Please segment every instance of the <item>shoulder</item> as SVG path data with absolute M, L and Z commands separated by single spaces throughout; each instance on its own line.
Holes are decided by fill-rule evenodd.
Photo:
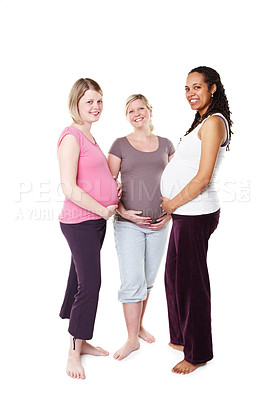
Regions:
M 69 145 L 78 146 L 80 143 L 80 133 L 72 127 L 70 126 L 71 127 L 66 127 L 61 134 L 58 141 L 58 149 L 64 142 L 64 146 Z
M 120 137 L 116 139 L 113 143 L 110 148 L 109 153 L 110 154 L 114 155 L 120 158 L 122 157 L 122 151 L 126 142 L 127 141 L 125 135 L 124 137 Z
M 172 143 L 168 138 L 160 136 L 157 135 L 158 138 L 161 142 L 169 144 L 171 143 L 172 145 Z
M 159 140 L 159 144 L 160 142 L 169 153 L 170 155 L 174 153 L 175 152 L 175 148 L 172 142 L 167 138 L 159 136 L 157 136 Z
M 224 120 L 218 115 L 211 115 L 205 120 L 202 126 L 199 131 L 199 136 L 201 140 L 208 140 L 223 141 L 227 134 L 226 126 Z
M 224 129 L 225 127 L 225 121 L 226 121 L 225 117 L 221 114 L 218 115 L 217 114 L 211 115 L 204 121 L 202 126 L 201 129 L 206 128 L 212 129 L 215 128 L 220 129 Z
M 126 138 L 126 136 L 122 136 L 124 137 L 120 137 L 116 139 L 113 143 L 113 144 L 117 143 L 120 144 L 124 142 Z

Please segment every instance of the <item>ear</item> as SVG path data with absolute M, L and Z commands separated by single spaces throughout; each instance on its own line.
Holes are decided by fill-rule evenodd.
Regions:
M 217 88 L 216 84 L 214 83 L 211 88 L 211 91 L 212 95 L 216 92 Z

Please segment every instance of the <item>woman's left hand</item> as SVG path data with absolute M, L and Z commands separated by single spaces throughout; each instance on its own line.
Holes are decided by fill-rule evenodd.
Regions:
M 168 214 L 172 214 L 175 210 L 172 205 L 172 200 L 169 200 L 171 199 L 165 197 L 161 197 L 162 201 L 161 206 L 163 211 L 167 213 Z
M 149 229 L 154 230 L 160 230 L 166 226 L 169 222 L 171 219 L 171 215 L 167 214 L 164 215 L 156 220 L 156 223 L 151 224 L 149 227 Z

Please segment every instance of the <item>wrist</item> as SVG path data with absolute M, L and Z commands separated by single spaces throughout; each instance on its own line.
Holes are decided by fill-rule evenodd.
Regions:
M 107 220 L 109 217 L 109 212 L 108 208 L 104 207 L 99 211 L 98 215 L 99 215 L 103 218 Z
M 127 219 L 131 219 L 129 217 L 129 214 L 127 210 L 123 208 L 120 212 L 120 214 L 123 218 Z
M 171 204 L 169 204 L 170 210 L 170 214 L 171 214 L 175 211 L 177 207 L 173 204 L 172 199 L 169 203 Z
M 122 216 L 120 217 L 127 218 L 127 211 L 124 207 L 120 201 L 118 205 L 117 212 Z

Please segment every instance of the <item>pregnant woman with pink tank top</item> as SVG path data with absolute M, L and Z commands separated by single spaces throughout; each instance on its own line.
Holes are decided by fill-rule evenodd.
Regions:
M 103 107 L 102 100 L 102 91 L 97 82 L 87 79 L 80 79 L 73 85 L 69 97 L 69 109 L 73 121 L 72 125 L 64 129 L 58 141 L 58 154 L 60 169 L 61 186 L 66 199 L 59 219 L 61 228 L 70 248 L 72 257 L 66 292 L 60 313 L 60 317 L 69 319 L 70 346 L 67 367 L 67 373 L 71 378 L 84 379 L 85 375 L 80 357 L 82 353 L 97 356 L 107 356 L 108 352 L 98 347 L 94 347 L 85 341 L 92 338 L 101 282 L 100 253 L 106 231 L 106 222 L 116 211 L 118 200 L 117 185 L 109 170 L 107 160 L 91 133 L 91 127 L 93 123 L 99 120 Z
M 151 123 L 152 107 L 144 96 L 140 94 L 130 96 L 126 103 L 126 115 L 133 129 L 132 133 L 124 137 L 118 138 L 111 147 L 108 157 L 109 167 L 113 176 L 117 177 L 121 172 L 122 190 L 122 196 L 114 222 L 115 241 L 118 256 L 121 280 L 121 285 L 118 297 L 123 306 L 128 335 L 128 339 L 124 346 L 115 353 L 114 359 L 121 360 L 140 347 L 139 337 L 150 343 L 154 342 L 154 337 L 143 328 L 143 318 L 150 292 L 153 286 L 162 258 L 168 234 L 168 223 L 171 217 L 162 211 L 160 205 L 161 201 L 160 184 L 161 175 L 165 167 L 174 154 L 174 146 L 168 139 L 152 134 L 153 128 Z

